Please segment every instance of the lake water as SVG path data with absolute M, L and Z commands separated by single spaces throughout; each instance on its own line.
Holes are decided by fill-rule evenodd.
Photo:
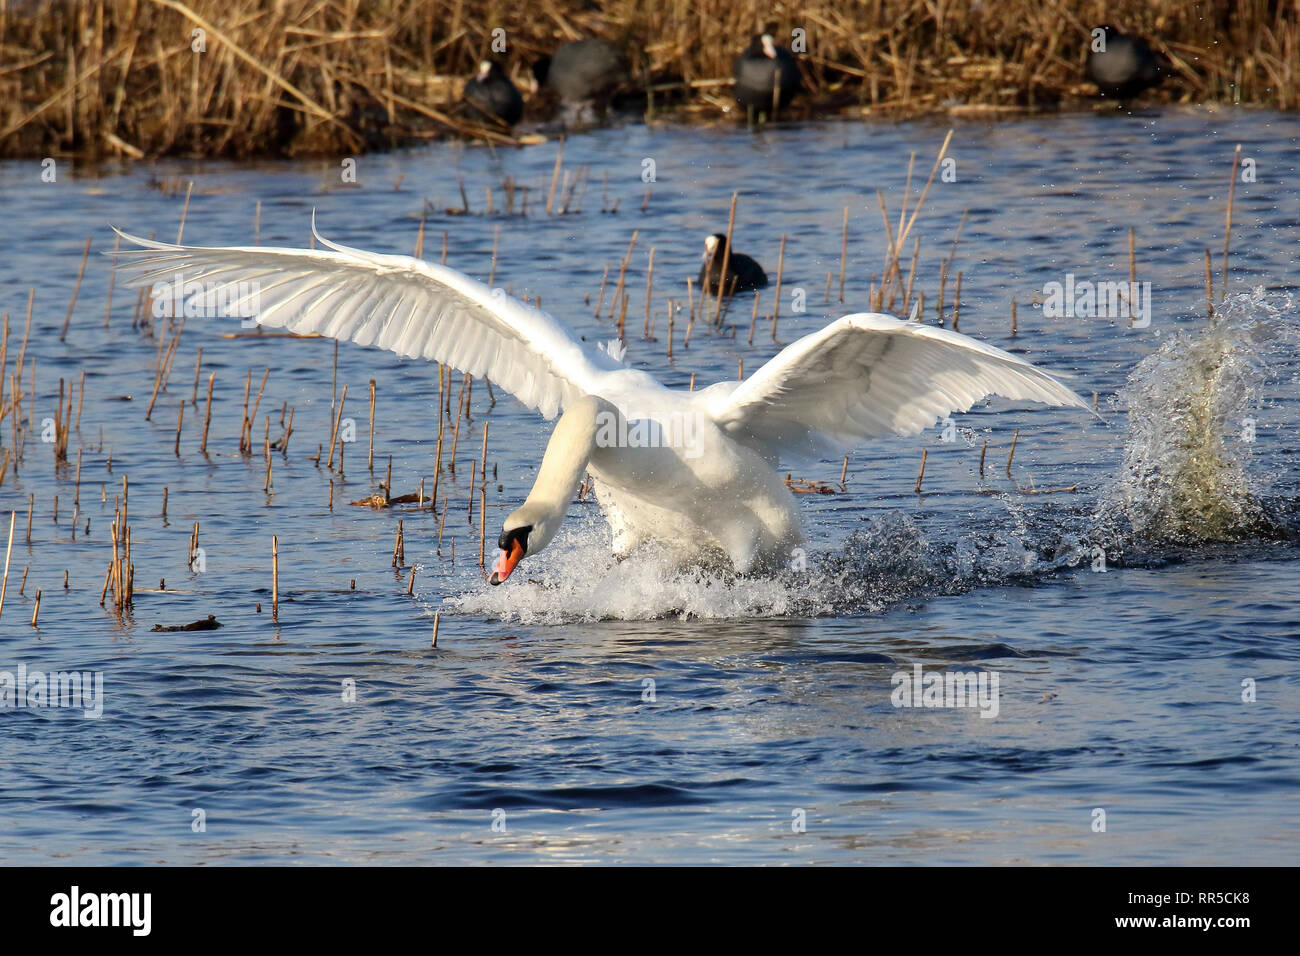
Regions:
M 489 422 L 488 556 L 503 518 L 527 495 L 550 425 L 475 382 L 456 475 L 442 474 L 438 495 L 450 501 L 440 556 L 437 514 L 409 505 L 389 513 L 346 504 L 374 493 L 391 457 L 395 493 L 433 486 L 438 369 L 344 343 L 336 379 L 357 429 L 329 506 L 329 471 L 311 460 L 331 433 L 332 342 L 231 336 L 230 321 L 190 320 L 149 422 L 158 339 L 131 326 L 137 293 L 117 285 L 107 326 L 109 225 L 174 239 L 191 180 L 186 241 L 230 245 L 261 244 L 307 245 L 313 208 L 323 236 L 376 251 L 411 253 L 426 214 L 425 254 L 477 276 L 500 284 L 533 297 L 592 340 L 613 338 L 613 322 L 593 315 L 605 265 L 612 275 L 638 229 L 627 280 L 629 361 L 682 388 L 751 373 L 778 349 L 763 318 L 749 345 L 750 299 L 734 304 L 735 338 L 700 328 L 667 359 L 666 298 L 684 299 L 707 233 L 725 231 L 731 192 L 739 189 L 734 245 L 774 272 L 785 233 L 781 343 L 866 305 L 886 253 L 876 189 L 896 219 L 914 150 L 913 204 L 947 129 L 935 123 L 795 125 L 765 130 L 628 126 L 570 137 L 563 168 L 584 171 L 575 211 L 545 216 L 556 144 L 505 152 L 451 144 L 357 159 L 357 185 L 341 183 L 339 160 L 244 164 L 192 160 L 84 169 L 59 161 L 57 183 L 42 183 L 39 163 L 0 163 L 5 219 L 0 309 L 10 314 L 9 368 L 21 343 L 29 288 L 37 287 L 24 385 L 35 359 L 37 395 L 22 468 L 0 484 L 0 514 L 19 513 L 0 641 L 0 671 L 102 671 L 102 717 L 67 709 L 0 710 L 0 861 L 8 863 L 1045 863 L 1256 864 L 1292 862 L 1300 828 L 1300 680 L 1296 332 L 1300 125 L 1293 114 L 1171 111 L 1135 115 L 1074 115 L 955 127 L 950 181 L 935 179 L 913 232 L 922 237 L 916 281 L 933 322 L 941 265 L 960 223 L 961 330 L 1066 374 L 1102 417 L 993 400 L 916 439 L 868 442 L 851 456 L 845 493 L 801 495 L 810 545 L 806 568 L 770 580 L 675 569 L 650 549 L 616 565 L 595 503 L 576 502 L 557 541 L 498 589 L 480 577 L 478 516 L 467 518 L 469 467 Z M 1128 228 L 1136 228 L 1137 279 L 1150 282 L 1151 321 L 1050 317 L 1032 304 L 1050 282 L 1128 280 Z M 894 707 L 894 676 L 918 666 L 998 676 L 997 717 L 972 708 Z M 1200 503 L 1233 527 L 1229 542 L 1203 545 L 1185 531 L 1185 484 L 1209 467 L 1185 408 L 1194 393 L 1209 396 L 1225 476 Z M 137 599 L 122 619 L 99 604 L 121 478 L 128 476 Z M 1233 145 L 1241 143 L 1255 180 L 1236 184 L 1227 321 L 1206 333 L 1203 252 L 1213 251 L 1217 299 Z M 65 379 L 87 388 L 65 470 L 40 435 Z M 244 382 L 270 369 L 247 458 L 238 452 Z M 295 409 L 288 456 L 273 452 L 273 494 L 264 493 L 263 428 L 276 441 L 285 404 Z M 647 250 L 654 247 L 655 342 L 643 338 Z M 94 245 L 64 342 L 59 337 L 88 235 Z M 505 214 L 504 179 L 529 188 L 528 216 Z M 374 476 L 367 469 L 368 380 L 377 381 Z M 199 452 L 208 373 L 216 373 L 208 456 Z M 851 208 L 844 303 L 837 301 L 844 206 Z M 271 617 L 271 536 L 279 536 L 279 621 Z M 398 518 L 416 584 L 391 566 Z M 839 488 L 840 461 L 795 473 Z M 220 630 L 154 633 L 214 614 Z M 198 521 L 202 568 L 188 568 L 188 540 Z M 83 461 L 75 539 L 72 524 L 77 449 Z M 179 456 L 173 450 L 179 404 L 186 404 Z M 928 451 L 922 495 L 914 492 L 922 448 Z

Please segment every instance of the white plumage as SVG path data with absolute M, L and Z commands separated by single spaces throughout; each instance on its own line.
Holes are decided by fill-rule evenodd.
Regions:
M 589 347 L 558 320 L 454 270 L 407 256 L 376 254 L 332 243 L 317 235 L 322 250 L 257 247 L 214 248 L 172 245 L 120 234 L 135 247 L 120 253 L 119 269 L 131 285 L 184 282 L 187 295 L 224 303 L 224 315 L 252 311 L 258 324 L 341 339 L 439 362 L 478 377 L 488 378 L 549 419 L 563 412 L 527 502 L 504 522 L 503 538 L 522 536 L 520 555 L 540 551 L 556 532 L 585 468 L 597 481 L 597 493 L 615 534 L 615 549 L 624 553 L 648 538 L 662 539 L 687 556 L 719 548 L 740 572 L 783 563 L 802 539 L 797 506 L 776 468 L 780 460 L 830 454 L 871 438 L 915 434 L 990 395 L 1087 409 L 1083 400 L 1046 373 L 1011 354 L 955 332 L 872 313 L 846 316 L 788 346 L 744 382 L 723 382 L 693 393 L 667 389 L 647 373 L 627 368 L 607 349 Z M 505 579 L 517 559 L 504 554 L 493 581 Z M 649 446 L 624 436 L 653 434 Z M 242 300 L 221 292 L 252 289 Z

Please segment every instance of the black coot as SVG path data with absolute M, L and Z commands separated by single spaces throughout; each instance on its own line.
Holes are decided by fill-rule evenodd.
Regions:
M 520 94 L 499 63 L 484 60 L 475 76 L 467 82 L 463 94 L 463 100 L 471 108 L 471 112 L 490 122 L 497 120 L 511 127 L 522 117 L 524 103 Z
M 1122 33 L 1111 26 L 1099 27 L 1104 33 L 1104 51 L 1090 48 L 1086 66 L 1086 77 L 1098 86 L 1101 97 L 1126 101 L 1161 83 L 1168 66 L 1142 39 Z
M 749 256 L 732 251 L 727 258 L 727 277 L 723 284 L 727 295 L 760 289 L 768 285 L 767 276 L 759 264 Z M 714 234 L 705 239 L 704 263 L 701 268 L 698 281 L 701 288 L 711 295 L 717 295 L 723 275 L 723 261 L 728 240 L 724 234 Z
M 737 102 L 744 108 L 769 113 L 773 110 L 774 90 L 778 109 L 788 105 L 799 91 L 801 84 L 799 71 L 794 57 L 788 49 L 776 45 L 770 34 L 755 36 L 747 49 L 734 60 L 735 94 Z
M 621 51 L 610 42 L 597 38 L 588 38 L 564 44 L 549 57 L 542 58 L 533 65 L 533 72 L 537 86 L 548 86 L 556 92 L 563 103 L 570 105 L 583 104 L 602 100 L 627 80 L 627 71 Z

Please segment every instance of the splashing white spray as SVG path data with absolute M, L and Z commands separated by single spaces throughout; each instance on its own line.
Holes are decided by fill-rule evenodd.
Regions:
M 1205 331 L 1177 334 L 1135 368 L 1119 398 L 1129 407 L 1129 433 L 1118 480 L 1103 500 L 1103 512 L 1121 513 L 1133 533 L 1147 542 L 1189 543 L 1237 540 L 1260 532 L 1267 521 L 1259 500 L 1268 483 L 1268 475 L 1248 468 L 1253 436 L 1242 433 L 1264 400 L 1266 387 L 1277 379 L 1283 351 L 1292 349 L 1300 336 L 1291 297 L 1257 290 L 1228 297 Z

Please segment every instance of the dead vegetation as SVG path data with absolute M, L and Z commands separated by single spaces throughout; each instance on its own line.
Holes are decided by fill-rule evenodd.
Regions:
M 800 58 L 808 93 L 794 108 L 798 117 L 839 113 L 899 117 L 931 112 L 994 113 L 1050 108 L 1091 91 L 1082 79 L 1089 29 L 1104 21 L 1146 37 L 1171 60 L 1175 75 L 1154 97 L 1192 102 L 1238 102 L 1292 110 L 1300 105 L 1300 4 L 1292 0 L 1136 0 L 1065 2 L 1015 0 L 977 5 L 949 0 L 863 0 L 857 3 L 812 2 L 781 16 L 765 3 L 680 0 L 648 5 L 637 0 L 545 0 L 513 6 L 485 0 L 285 0 L 272 4 L 248 0 L 0 0 L 0 155 L 5 156 L 238 156 L 354 153 L 438 136 L 466 136 L 502 143 L 518 142 L 513 135 L 469 121 L 456 106 L 463 80 L 503 34 L 509 70 L 522 88 L 532 61 L 570 39 L 599 34 L 625 47 L 647 109 L 716 119 L 730 103 L 731 60 L 755 31 L 768 28 L 785 45 L 795 46 L 794 31 L 802 30 L 807 50 Z

